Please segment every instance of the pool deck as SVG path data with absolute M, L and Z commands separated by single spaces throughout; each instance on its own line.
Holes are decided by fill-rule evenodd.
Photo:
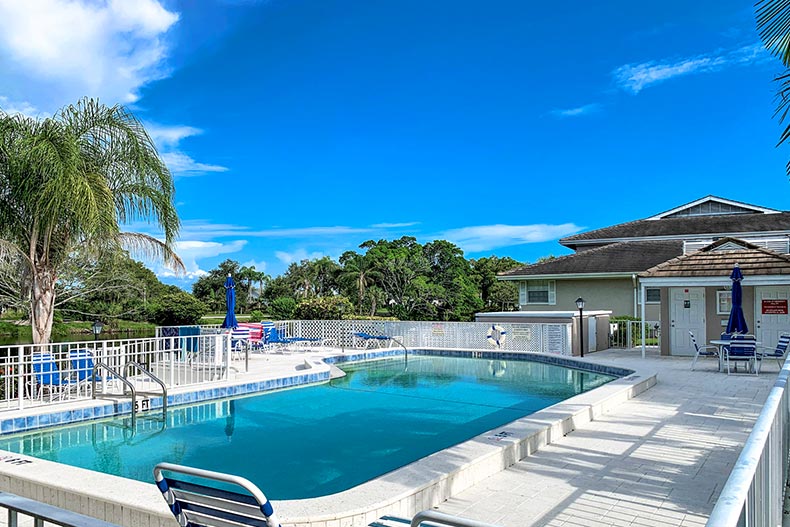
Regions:
M 487 434 L 431 457 L 338 496 L 274 504 L 286 526 L 298 517 L 300 526 L 341 527 L 347 525 L 367 525 L 387 511 L 403 517 L 439 502 L 433 509 L 506 527 L 630 525 L 637 526 L 677 526 L 704 525 L 779 371 L 775 361 L 766 361 L 760 376 L 729 376 L 715 371 L 715 361 L 703 361 L 696 372 L 689 371 L 691 358 L 661 357 L 651 351 L 645 360 L 637 350 L 606 350 L 584 358 L 588 361 L 643 372 L 642 378 L 624 379 L 547 410 L 542 417 L 535 415 L 500 429 L 514 432 L 516 437 L 532 437 L 534 441 L 512 441 L 506 453 L 494 448 L 509 441 Z M 175 523 L 153 485 L 37 460 L 34 465 L 17 465 L 8 461 L 0 465 L 0 488 L 69 508 L 83 501 L 78 511 L 125 525 L 171 526 Z M 320 359 L 340 351 L 310 349 L 298 353 L 255 355 L 250 362 L 250 373 L 238 373 L 230 383 L 329 369 Z M 402 514 L 390 504 L 381 508 L 374 506 L 405 492 L 412 482 L 429 479 L 451 466 L 467 465 L 465 459 L 484 459 L 483 464 L 452 476 L 451 483 L 437 483 L 435 487 L 403 499 Z M 117 503 L 101 504 L 85 499 L 97 488 L 107 488 L 116 487 Z M 657 373 L 657 385 L 633 391 L 631 399 L 623 395 L 628 383 L 646 383 L 647 374 Z M 354 510 L 354 521 L 340 520 L 335 509 Z M 560 423 L 547 434 L 536 431 L 543 421 Z M 430 501 L 442 490 L 453 494 L 446 502 Z M 466 479 L 471 483 L 458 492 L 448 488 Z M 91 403 L 84 400 L 56 406 L 74 408 Z M 134 516 L 133 510 L 149 511 L 148 516 Z M 562 411 L 573 417 L 557 421 Z M 242 361 L 234 361 L 234 367 L 243 370 Z M 530 456 L 516 462 L 526 450 Z
M 658 372 L 658 383 L 651 388 L 497 474 L 447 500 L 434 509 L 506 527 L 548 526 L 704 526 L 776 378 L 779 369 L 775 361 L 766 361 L 759 376 L 731 376 L 715 371 L 714 361 L 701 361 L 696 371 L 690 371 L 691 358 L 658 356 L 656 352 L 649 352 L 645 360 L 637 350 L 609 350 L 588 356 L 586 360 L 636 369 L 646 367 Z

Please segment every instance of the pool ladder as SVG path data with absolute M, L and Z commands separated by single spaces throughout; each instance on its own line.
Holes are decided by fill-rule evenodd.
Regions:
M 162 420 L 166 422 L 167 406 L 167 388 L 164 382 L 138 362 L 134 361 L 127 362 L 124 367 L 124 374 L 122 375 L 116 370 L 105 363 L 101 361 L 96 361 L 93 370 L 91 378 L 91 388 L 92 398 L 96 399 L 96 381 L 98 373 L 100 369 L 105 370 L 110 377 L 121 381 L 123 385 L 123 396 L 126 396 L 128 387 L 131 397 L 131 425 L 134 429 L 136 422 L 136 415 L 138 411 L 142 411 L 148 409 L 138 408 L 137 401 L 137 395 L 158 395 L 158 393 L 150 392 L 144 392 L 136 390 L 133 383 L 128 379 L 131 369 L 135 368 L 146 377 L 158 384 L 162 390 Z

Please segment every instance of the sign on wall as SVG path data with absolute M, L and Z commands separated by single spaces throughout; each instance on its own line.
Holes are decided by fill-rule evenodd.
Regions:
M 781 315 L 788 315 L 788 300 L 784 299 L 763 299 L 761 309 L 762 314 Z

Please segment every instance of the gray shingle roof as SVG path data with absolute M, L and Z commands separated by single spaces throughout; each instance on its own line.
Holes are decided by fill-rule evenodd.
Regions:
M 639 220 L 594 230 L 563 238 L 560 243 L 570 248 L 575 248 L 579 242 L 597 240 L 615 240 L 631 238 L 695 235 L 719 235 L 790 230 L 790 211 L 773 214 L 762 214 L 764 213 L 667 218 L 656 220 Z
M 543 262 L 530 265 L 501 273 L 499 277 L 533 276 L 563 274 L 610 273 L 638 273 L 677 256 L 683 253 L 683 241 L 660 241 L 619 242 L 583 251 Z
M 678 257 L 657 265 L 640 274 L 643 278 L 674 277 L 714 277 L 729 276 L 735 264 L 738 263 L 744 275 L 790 275 L 790 255 L 783 255 L 748 243 L 743 241 L 730 238 L 723 238 L 699 251 Z M 736 243 L 744 247 L 737 250 L 716 250 L 719 246 L 730 242 Z

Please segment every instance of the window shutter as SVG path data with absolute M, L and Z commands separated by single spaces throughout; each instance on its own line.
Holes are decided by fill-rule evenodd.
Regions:
M 548 304 L 551 305 L 556 305 L 556 299 L 555 282 L 554 280 L 550 280 L 549 282 L 548 280 Z
M 527 302 L 527 282 L 521 281 L 523 282 L 519 282 L 519 303 L 522 304 L 526 304 Z

